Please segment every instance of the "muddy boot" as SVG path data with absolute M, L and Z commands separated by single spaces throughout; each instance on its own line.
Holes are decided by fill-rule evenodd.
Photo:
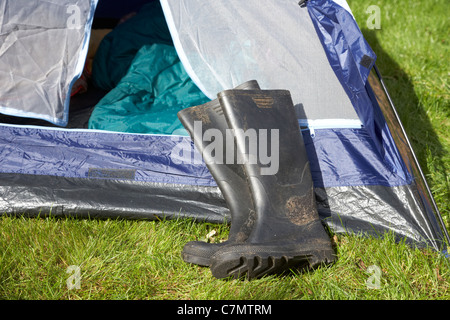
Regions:
M 330 238 L 320 220 L 316 206 L 312 179 L 308 159 L 289 91 L 283 90 L 226 90 L 217 95 L 230 128 L 235 130 L 237 153 L 241 158 L 251 191 L 256 213 L 256 220 L 248 239 L 244 242 L 227 245 L 217 251 L 211 259 L 211 272 L 216 278 L 235 277 L 246 277 L 250 279 L 295 268 L 314 268 L 319 265 L 332 263 L 335 259 Z M 258 139 L 255 148 L 255 132 Z M 270 153 L 271 160 L 266 157 Z
M 204 266 L 210 266 L 210 257 L 221 247 L 229 243 L 242 242 L 247 239 L 251 229 L 252 220 L 252 212 L 254 217 L 254 211 L 250 192 L 242 166 L 236 164 L 235 157 L 227 161 L 226 156 L 227 152 L 226 148 L 227 146 L 226 139 L 228 127 L 220 105 L 217 99 L 205 104 L 185 109 L 178 113 L 178 117 L 183 125 L 190 135 L 207 166 L 223 195 L 229 208 L 231 216 L 231 225 L 228 240 L 222 243 L 209 243 L 201 241 L 192 241 L 187 243 L 184 247 L 182 253 L 182 258 L 186 262 Z M 223 153 L 218 155 L 218 149 L 213 155 L 210 149 L 212 142 L 208 141 L 208 133 L 219 134 L 222 138 Z M 259 89 L 258 83 L 253 80 L 245 83 L 236 88 L 241 90 L 250 89 Z

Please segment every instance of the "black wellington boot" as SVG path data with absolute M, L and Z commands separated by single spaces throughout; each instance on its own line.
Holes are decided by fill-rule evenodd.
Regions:
M 250 279 L 291 269 L 314 268 L 322 264 L 329 264 L 336 260 L 330 238 L 320 220 L 316 206 L 312 179 L 306 152 L 289 91 L 285 90 L 226 90 L 217 95 L 230 128 L 235 129 L 237 152 L 245 160 L 243 165 L 251 191 L 256 213 L 256 220 L 248 239 L 244 242 L 231 244 L 219 249 L 211 259 L 211 272 L 216 278 L 235 277 L 233 278 L 246 277 Z M 258 133 L 258 150 L 269 150 L 271 154 L 271 163 L 264 157 L 265 153 L 252 148 L 252 130 Z
M 206 266 L 210 266 L 210 257 L 221 247 L 229 243 L 238 242 L 244 242 L 250 233 L 252 223 L 254 220 L 254 210 L 250 190 L 242 166 L 236 164 L 235 156 L 229 160 L 227 165 L 226 153 L 227 154 L 225 138 L 226 138 L 228 126 L 220 105 L 217 99 L 205 104 L 184 109 L 178 113 L 178 117 L 183 125 L 190 135 L 215 180 L 225 199 L 230 211 L 231 217 L 231 225 L 228 240 L 222 243 L 209 243 L 201 241 L 192 241 L 187 243 L 184 247 L 182 253 L 182 257 L 185 262 Z M 205 134 L 209 130 L 218 130 L 223 139 L 223 150 L 221 158 L 217 155 L 217 151 L 214 155 L 208 149 L 212 142 L 208 140 Z M 260 89 L 257 81 L 253 80 L 244 83 L 236 88 L 240 90 L 251 89 Z M 201 123 L 201 130 L 195 130 L 195 123 L 199 129 Z

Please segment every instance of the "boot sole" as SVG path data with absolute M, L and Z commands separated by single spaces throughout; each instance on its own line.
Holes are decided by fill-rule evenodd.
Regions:
M 241 278 L 254 279 L 273 274 L 280 274 L 287 271 L 294 270 L 312 270 L 322 266 L 326 266 L 331 264 L 336 260 L 334 250 L 321 248 L 316 249 L 300 250 L 296 249 L 290 250 L 271 249 L 263 245 L 257 246 L 245 246 L 248 248 L 232 248 L 224 252 L 219 252 L 212 257 L 211 262 L 211 271 L 213 276 L 218 279 L 227 278 L 239 279 Z

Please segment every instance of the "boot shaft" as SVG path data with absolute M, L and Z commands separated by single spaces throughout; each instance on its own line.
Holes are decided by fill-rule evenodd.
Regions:
M 306 151 L 289 91 L 283 90 L 249 90 L 245 91 L 227 90 L 220 93 L 218 97 L 229 126 L 236 130 L 236 141 L 238 156 L 244 159 L 244 166 L 248 179 L 257 215 L 256 224 L 251 236 L 252 241 L 272 241 L 282 236 L 295 238 L 298 231 L 298 227 L 319 220 L 318 214 L 315 202 L 313 184 Z M 264 162 L 264 154 L 261 150 L 270 152 L 272 160 L 278 163 L 270 163 Z M 252 140 L 252 130 L 257 132 L 259 140 Z
M 178 117 L 194 142 L 197 149 L 202 155 L 204 161 L 219 187 L 230 210 L 232 222 L 229 236 L 229 240 L 236 241 L 245 241 L 250 233 L 255 217 L 253 202 L 250 190 L 244 170 L 243 166 L 238 164 L 235 157 L 227 160 L 227 156 L 230 151 L 230 143 L 226 141 L 230 131 L 220 104 L 217 99 L 205 104 L 188 108 L 183 110 L 178 113 Z M 253 80 L 244 83 L 236 88 L 236 90 L 259 89 L 259 84 Z M 232 149 L 233 154 L 236 154 L 233 144 Z M 220 138 L 222 143 L 217 143 Z

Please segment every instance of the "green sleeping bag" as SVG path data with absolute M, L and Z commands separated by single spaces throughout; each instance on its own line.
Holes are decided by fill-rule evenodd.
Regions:
M 187 134 L 177 117 L 177 112 L 184 108 L 210 101 L 197 87 L 190 78 L 182 65 L 174 48 L 168 27 L 159 1 L 154 1 L 146 5 L 133 17 L 120 24 L 103 39 L 96 53 L 93 64 L 93 81 L 94 85 L 109 92 L 95 107 L 90 117 L 89 124 L 90 129 L 106 130 L 120 132 L 159 134 Z

